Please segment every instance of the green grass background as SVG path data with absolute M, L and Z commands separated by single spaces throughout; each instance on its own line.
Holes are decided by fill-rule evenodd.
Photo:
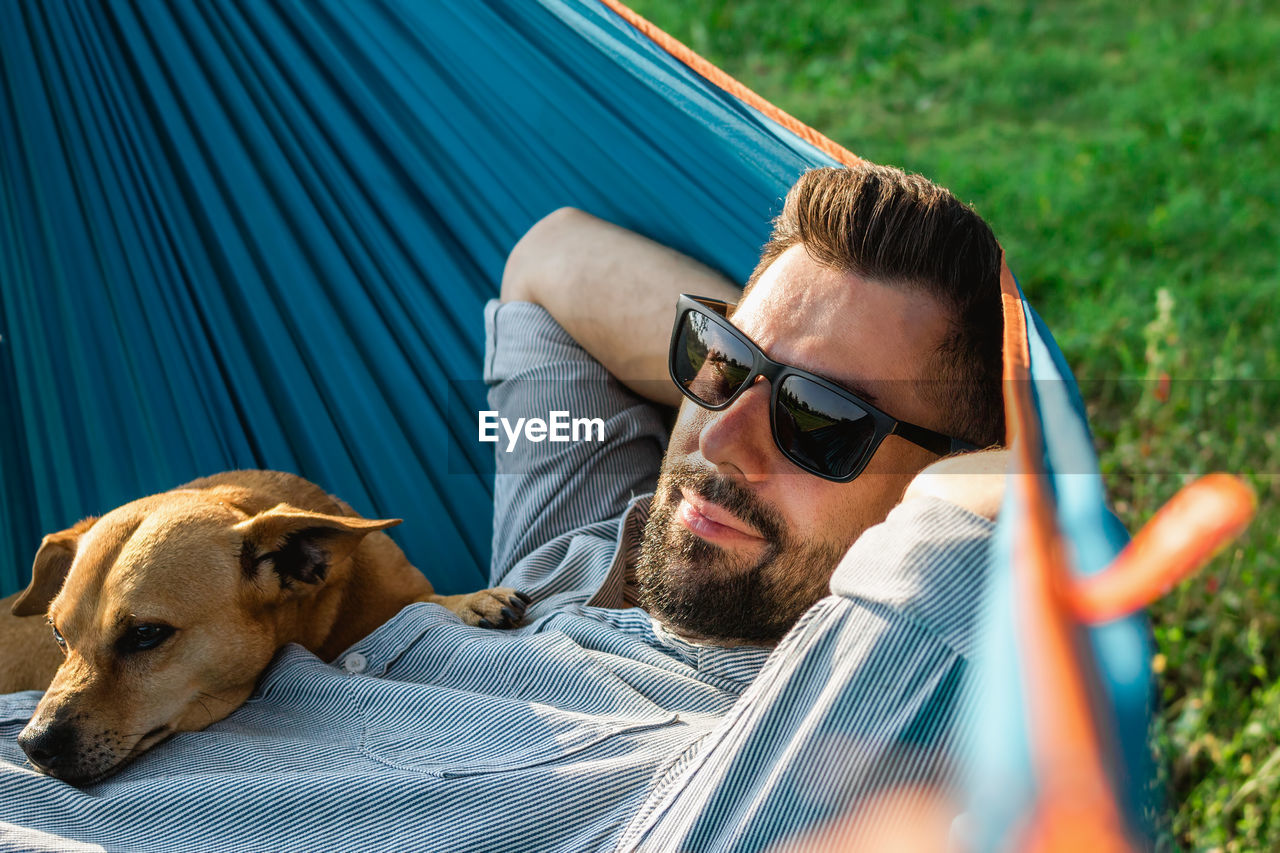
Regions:
M 1193 476 L 1220 469 L 1244 474 L 1260 496 L 1260 511 L 1249 533 L 1154 608 L 1163 705 L 1154 742 L 1164 771 L 1170 809 L 1159 847 L 1235 851 L 1280 851 L 1280 508 L 1280 27 L 1280 4 L 1272 2 L 981 2 L 943 3 L 782 0 L 633 0 L 633 8 L 788 112 L 870 160 L 922 173 L 957 192 L 992 224 L 1024 289 L 1053 330 L 1083 388 L 1114 507 L 1133 531 Z

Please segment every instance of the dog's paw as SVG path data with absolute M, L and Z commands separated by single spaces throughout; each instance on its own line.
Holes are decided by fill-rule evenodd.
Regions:
M 450 602 L 448 606 L 468 625 L 501 629 L 517 627 L 523 619 L 531 598 L 523 593 L 510 588 L 498 587 L 466 595 L 454 596 L 457 602 Z

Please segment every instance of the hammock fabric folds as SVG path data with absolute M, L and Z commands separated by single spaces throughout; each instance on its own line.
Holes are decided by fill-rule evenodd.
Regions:
M 0 462 L 0 591 L 21 589 L 40 537 L 92 514 L 216 471 L 245 467 L 286 469 L 318 482 L 366 515 L 407 519 L 392 534 L 443 593 L 475 589 L 487 577 L 492 486 L 491 446 L 476 442 L 476 412 L 481 409 L 482 305 L 496 294 L 506 253 L 534 220 L 568 204 L 647 234 L 743 281 L 789 185 L 805 169 L 852 156 L 738 89 L 731 94 L 668 52 L 621 9 L 588 0 L 213 2 L 31 2 L 0 3 Z M 1042 690 L 1026 657 L 1017 572 L 1046 548 L 1070 553 L 1067 576 L 1094 575 L 1114 559 L 1126 536 L 1107 512 L 1080 400 L 1051 337 L 1006 275 L 1006 362 L 1011 428 L 1034 486 L 1012 491 L 1001 521 L 989 628 L 991 708 L 982 777 L 995 787 L 973 805 L 991 847 L 1021 816 L 1043 814 L 1045 734 L 1031 719 Z M 1087 629 L 1067 619 L 1068 669 L 1080 676 L 1123 836 L 1140 837 L 1140 794 L 1148 776 L 1145 742 L 1148 648 L 1140 619 Z
M 607 9 L 590 4 L 512 2 L 483 4 L 388 3 L 4 4 L 0 12 L 3 228 L 0 232 L 0 391 L 4 393 L 0 589 L 20 588 L 41 535 L 133 499 L 218 470 L 259 466 L 294 471 L 326 486 L 365 514 L 408 518 L 393 535 L 445 593 L 476 588 L 487 574 L 491 464 L 474 438 L 480 408 L 481 309 L 497 288 L 506 253 L 529 224 L 566 203 L 643 231 L 741 278 L 749 269 L 777 201 L 797 173 L 824 158 L 730 96 L 704 83 Z

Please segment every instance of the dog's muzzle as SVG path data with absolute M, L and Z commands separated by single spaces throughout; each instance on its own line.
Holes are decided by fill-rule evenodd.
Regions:
M 48 774 L 60 777 L 78 761 L 79 739 L 76 729 L 70 724 L 56 722 L 36 729 L 29 725 L 18 735 L 18 742 L 32 763 L 40 770 Z

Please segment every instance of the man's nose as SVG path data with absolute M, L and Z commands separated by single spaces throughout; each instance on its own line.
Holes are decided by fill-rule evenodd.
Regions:
M 775 464 L 769 409 L 772 388 L 767 380 L 759 376 L 755 383 L 745 391 L 726 409 L 716 412 L 710 412 L 699 433 L 699 450 L 704 459 L 726 472 L 740 476 L 749 482 L 757 482 L 767 477 Z
M 78 737 L 75 727 L 66 723 L 55 723 L 50 725 L 36 726 L 28 725 L 18 736 L 19 744 L 33 764 L 42 771 L 53 774 L 74 762 L 78 746 Z

